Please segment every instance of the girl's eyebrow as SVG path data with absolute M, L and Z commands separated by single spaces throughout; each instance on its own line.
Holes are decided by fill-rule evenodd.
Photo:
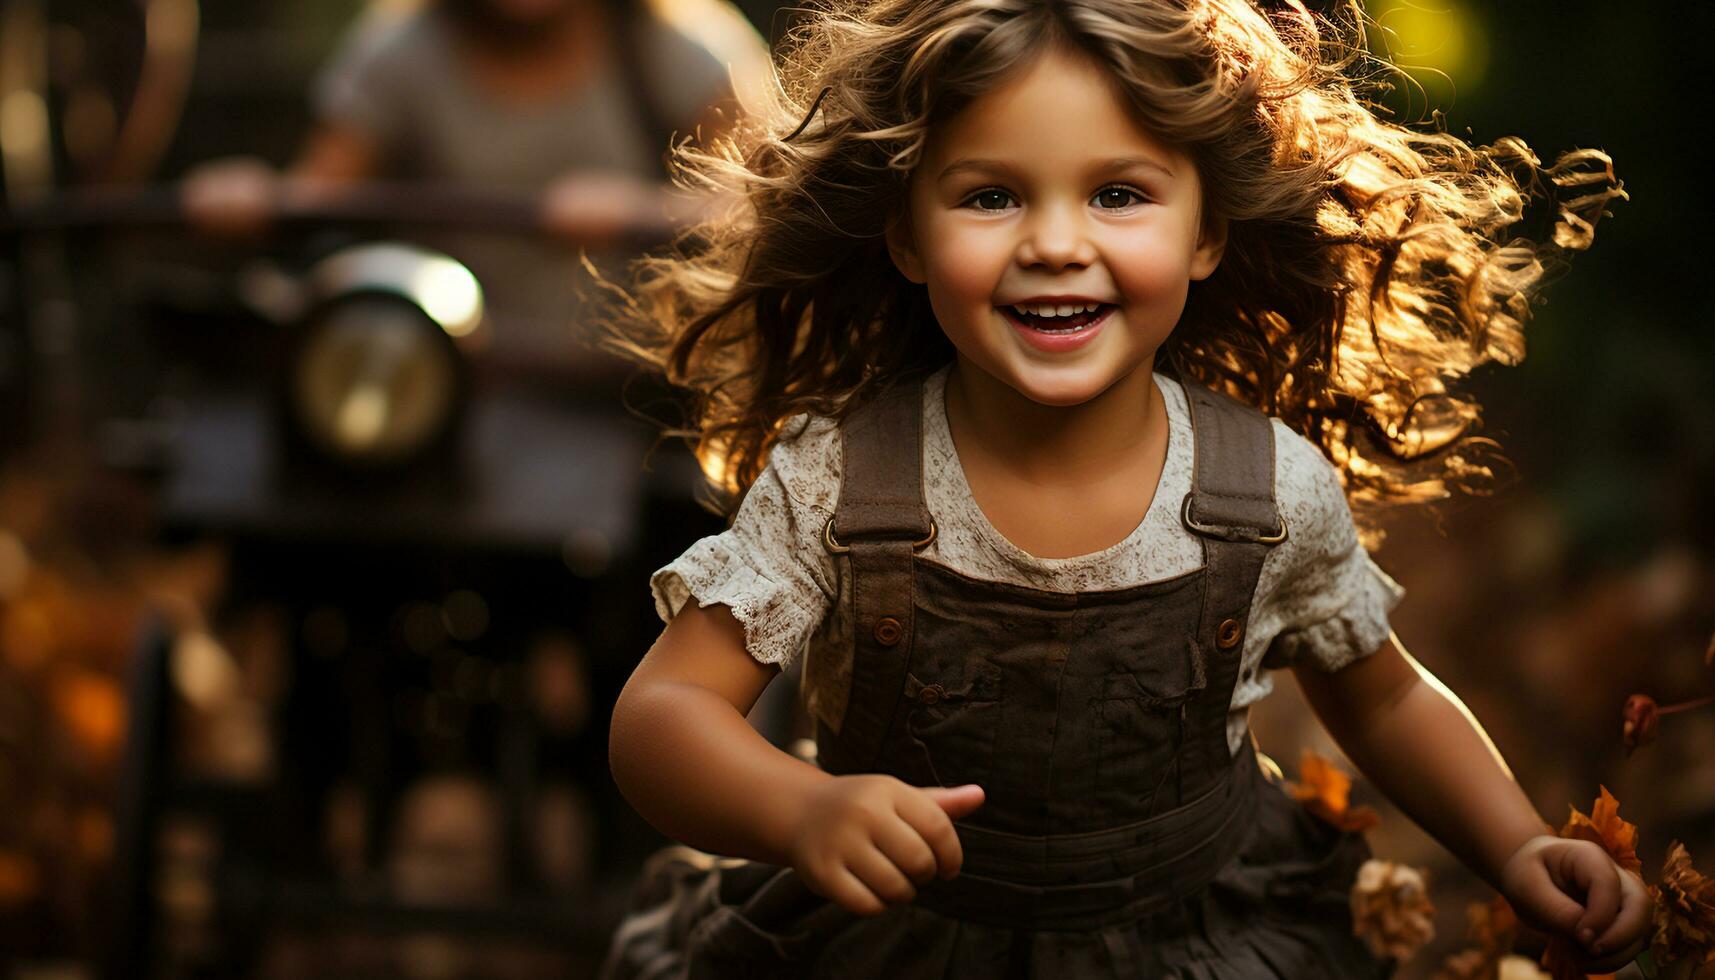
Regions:
M 1107 162 L 1102 169 L 1109 171 L 1140 169 L 1155 169 L 1170 178 L 1176 177 L 1173 170 L 1156 160 L 1146 157 L 1126 157 L 1113 159 Z
M 937 178 L 938 183 L 951 177 L 966 173 L 1010 175 L 1014 172 L 1012 167 L 1001 161 L 977 158 L 968 158 L 954 161 L 942 170 Z
M 956 160 L 943 169 L 936 179 L 940 182 L 964 173 L 975 173 L 1008 176 L 1014 174 L 1014 167 L 1002 161 L 980 158 L 967 158 Z M 1171 179 L 1175 177 L 1174 171 L 1162 163 L 1147 157 L 1123 157 L 1106 160 L 1095 166 L 1093 170 L 1103 173 L 1139 169 L 1152 169 L 1162 173 Z

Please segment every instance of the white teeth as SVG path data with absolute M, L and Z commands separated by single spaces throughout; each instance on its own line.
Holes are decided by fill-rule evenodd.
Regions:
M 1073 304 L 1042 304 L 1014 305 L 1013 308 L 1020 313 L 1041 318 L 1066 317 L 1093 312 L 1100 309 L 1101 303 L 1075 303 Z

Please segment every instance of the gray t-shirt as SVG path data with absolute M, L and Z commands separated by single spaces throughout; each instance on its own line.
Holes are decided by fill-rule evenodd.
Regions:
M 822 528 L 837 507 L 843 462 L 838 427 L 830 418 L 800 416 L 788 423 L 728 530 L 702 539 L 651 577 L 656 611 L 667 621 L 694 597 L 699 606 L 726 604 L 744 628 L 748 652 L 759 662 L 786 665 L 807 654 L 801 696 L 811 715 L 837 727 L 849 692 L 851 668 L 850 582 L 822 545 Z M 1267 554 L 1254 597 L 1227 726 L 1229 750 L 1237 754 L 1248 730 L 1248 708 L 1273 690 L 1268 671 L 1306 662 L 1329 673 L 1377 651 L 1389 634 L 1387 615 L 1404 593 L 1360 545 L 1337 473 L 1313 444 L 1275 419 L 1275 495 L 1291 535 Z M 1188 405 L 1177 381 L 1155 375 L 1170 420 L 1167 458 L 1147 514 L 1128 537 L 1100 552 L 1069 558 L 1041 558 L 1021 550 L 992 526 L 972 498 L 943 408 L 948 367 L 931 375 L 924 386 L 923 492 L 939 533 L 921 554 L 969 576 L 1062 592 L 1119 589 L 1178 576 L 1202 566 L 1202 543 L 1181 525 L 1178 504 L 1190 489 L 1195 452 Z
M 562 94 L 521 104 L 499 100 L 473 83 L 456 56 L 451 25 L 431 9 L 399 17 L 361 23 L 348 34 L 317 79 L 313 95 L 317 114 L 323 121 L 354 128 L 375 139 L 382 153 L 382 174 L 388 179 L 446 181 L 500 190 L 541 190 L 559 177 L 577 170 L 616 172 L 658 180 L 664 145 L 656 148 L 614 59 L 626 56 L 619 52 Z M 445 250 L 469 265 L 482 283 L 494 318 L 493 357 L 523 363 L 576 363 L 590 355 L 578 346 L 583 310 L 578 287 L 588 285 L 574 249 L 548 241 L 499 234 L 437 231 L 421 233 L 422 243 Z M 645 19 L 640 32 L 645 71 L 653 72 L 653 90 L 667 123 L 687 132 L 706 106 L 724 97 L 729 89 L 727 69 L 704 48 L 665 24 Z M 609 276 L 622 275 L 629 254 L 591 250 L 590 259 Z

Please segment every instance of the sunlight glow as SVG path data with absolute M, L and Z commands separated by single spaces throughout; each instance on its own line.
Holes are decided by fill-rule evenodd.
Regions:
M 1480 20 L 1457 0 L 1378 0 L 1370 5 L 1369 12 L 1380 28 L 1380 41 L 1394 63 L 1427 85 L 1434 86 L 1424 75 L 1443 75 L 1458 91 L 1469 91 L 1479 86 L 1486 71 L 1489 53 L 1486 34 Z

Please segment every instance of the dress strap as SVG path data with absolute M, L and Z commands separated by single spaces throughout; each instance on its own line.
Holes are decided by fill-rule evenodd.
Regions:
M 1287 528 L 1277 508 L 1274 493 L 1274 437 L 1272 423 L 1264 413 L 1185 379 L 1181 383 L 1189 407 L 1195 452 L 1192 488 L 1181 506 L 1182 524 L 1202 542 L 1205 566 L 1204 597 L 1194 646 L 1207 678 L 1207 692 L 1189 718 L 1185 754 L 1181 762 L 1181 800 L 1197 795 L 1204 780 L 1228 768 L 1226 722 L 1242 659 L 1243 641 L 1261 568 L 1269 550 L 1287 538 Z
M 1272 425 L 1263 413 L 1192 382 L 1181 382 L 1189 407 L 1195 442 L 1193 486 L 1182 503 L 1182 519 L 1187 529 L 1204 538 L 1274 544 L 1285 540 L 1286 527 L 1276 508 L 1273 489 L 1274 451 Z
M 922 421 L 922 380 L 914 377 L 892 385 L 850 415 L 841 425 L 843 462 L 840 495 L 828 538 L 834 549 L 860 539 L 898 538 L 916 543 L 929 535 L 933 524 L 923 498 L 921 475 Z
M 832 743 L 821 747 L 819 761 L 825 770 L 840 773 L 873 771 L 904 686 L 912 643 L 915 600 L 914 552 L 930 543 L 936 533 L 922 493 L 922 378 L 914 377 L 897 382 L 852 413 L 842 424 L 842 483 L 835 514 L 824 528 L 824 544 L 835 556 L 848 558 L 853 608 L 852 682 L 841 726 Z

